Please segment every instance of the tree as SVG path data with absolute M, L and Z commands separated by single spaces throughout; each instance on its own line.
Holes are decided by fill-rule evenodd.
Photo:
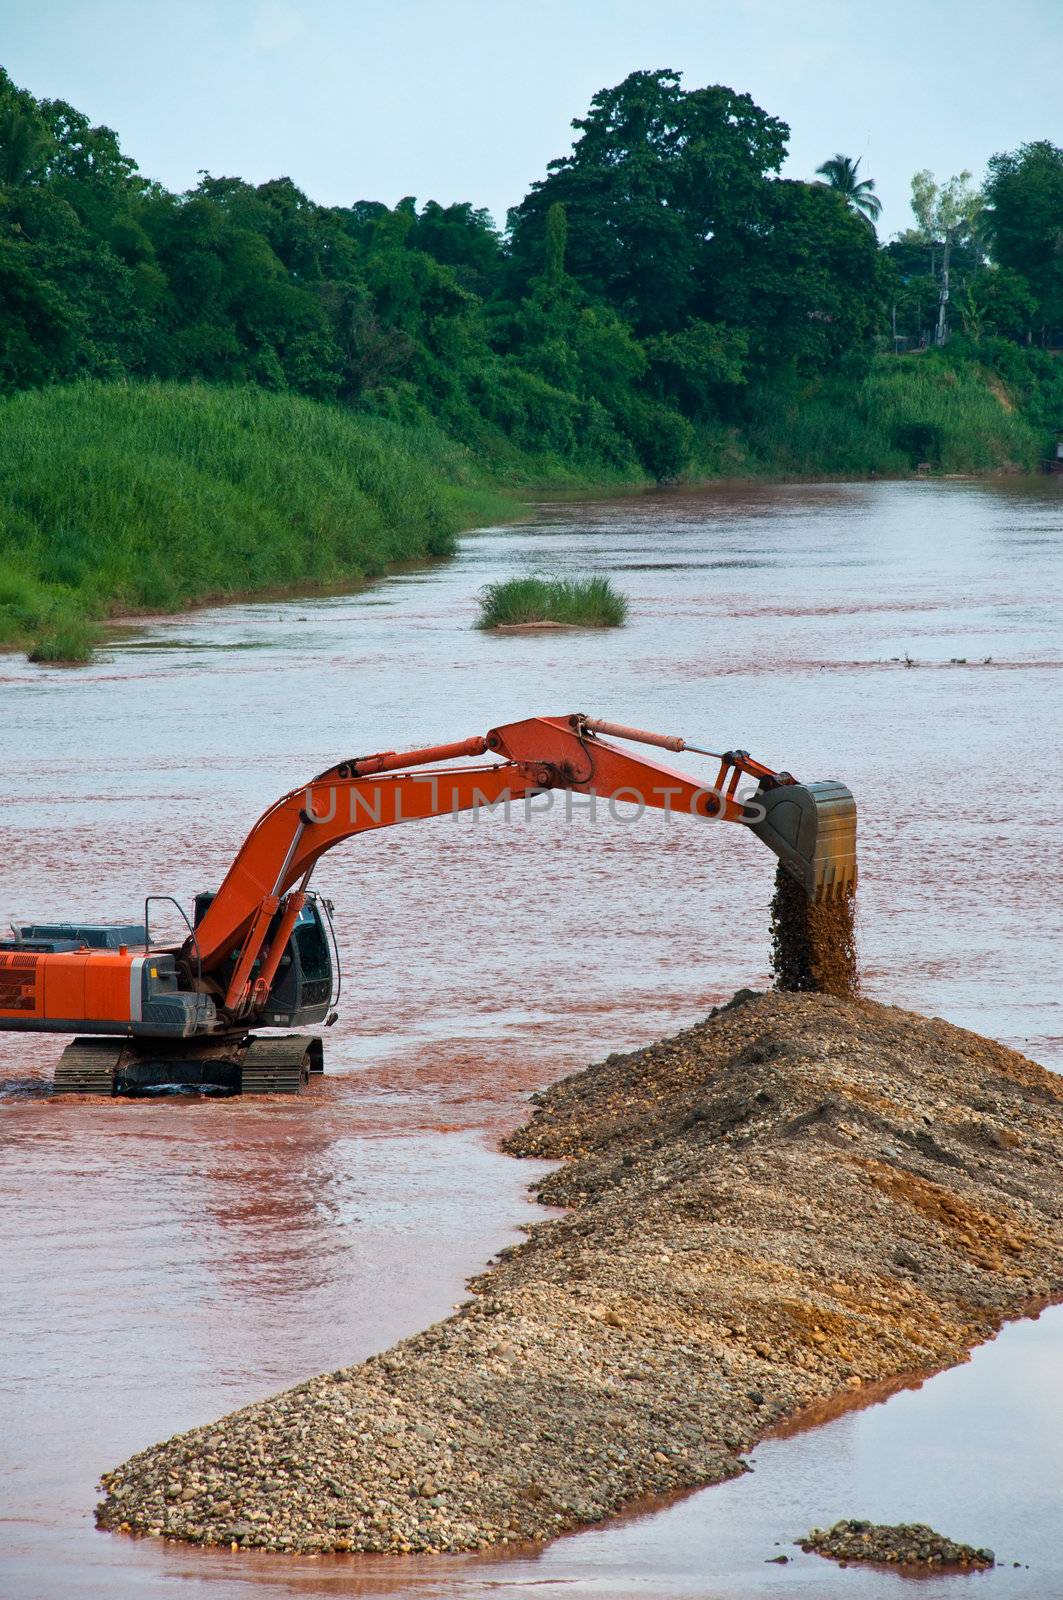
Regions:
M 545 281 L 555 288 L 563 282 L 565 275 L 565 258 L 568 232 L 567 217 L 564 205 L 555 201 L 546 212 Z
M 645 351 L 661 390 L 684 411 L 697 415 L 710 413 L 719 400 L 745 383 L 748 336 L 744 329 L 729 328 L 722 324 L 692 320 L 684 329 L 674 334 L 660 335 L 646 341 Z
M 762 221 L 756 230 L 735 233 L 717 242 L 717 289 L 714 297 L 715 319 L 748 331 L 751 365 L 768 372 L 789 366 L 809 375 L 835 369 L 854 355 L 866 359 L 874 333 L 884 320 L 884 263 L 872 229 L 827 185 L 777 179 L 766 187 Z
M 916 219 L 918 232 L 928 242 L 937 242 L 971 232 L 983 208 L 982 194 L 971 185 L 971 172 L 965 170 L 949 179 L 947 183 L 939 185 L 929 170 L 924 169 L 914 175 L 911 182 L 911 206 Z
M 0 186 L 12 187 L 39 181 L 42 169 L 52 147 L 50 135 L 39 105 L 32 95 L 14 85 L 5 70 L 0 67 Z
M 47 132 L 40 120 L 13 106 L 9 106 L 0 113 L 0 184 L 15 186 L 31 180 L 36 176 L 44 162 L 49 146 Z
M 943 345 L 947 337 L 947 310 L 950 292 L 949 276 L 953 246 L 964 237 L 972 235 L 983 209 L 981 192 L 970 185 L 971 173 L 965 170 L 949 179 L 947 183 L 939 186 L 930 171 L 924 169 L 913 176 L 911 206 L 916 219 L 918 235 L 928 244 L 940 243 L 942 251 L 938 314 L 935 338 L 937 345 Z
M 1026 281 L 1020 274 L 1005 267 L 984 267 L 966 281 L 956 301 L 965 333 L 976 342 L 986 333 L 1019 342 L 1025 339 L 1038 314 L 1038 304 Z
M 621 84 L 594 95 L 588 115 L 572 124 L 580 133 L 571 154 L 549 163 L 548 174 L 510 214 L 511 254 L 521 287 L 543 272 L 547 213 L 554 203 L 564 204 L 568 225 L 566 269 L 591 295 L 605 300 L 632 320 L 639 335 L 676 330 L 696 310 L 711 268 L 711 242 L 721 230 L 757 223 L 766 174 L 777 171 L 785 153 L 788 128 L 756 106 L 750 97 L 721 86 L 683 91 L 679 73 L 662 70 L 631 73 Z
M 895 333 L 915 343 L 929 342 L 932 337 L 939 306 L 939 291 L 935 278 L 924 272 L 902 279 L 896 288 L 892 298 Z
M 859 179 L 858 174 L 860 159 L 855 160 L 841 153 L 836 153 L 815 170 L 826 179 L 827 186 L 837 191 L 852 209 L 863 216 L 873 225 L 881 213 L 881 201 L 875 193 L 875 181 L 869 178 Z
M 482 296 L 489 293 L 499 275 L 501 264 L 501 240 L 490 215 L 484 208 L 476 208 L 469 202 L 455 203 L 444 207 L 429 199 L 425 204 L 406 236 L 407 248 L 423 251 L 441 264 L 451 268 L 463 288 Z
M 993 258 L 1002 267 L 1020 273 L 1036 299 L 1042 338 L 1063 327 L 1063 150 L 1046 140 L 1024 145 L 1017 151 L 992 157 L 984 195 L 989 209 L 988 228 Z
M 59 376 L 73 375 L 77 369 L 77 356 L 81 335 L 76 310 L 36 269 L 28 251 L 0 235 L 0 391 L 42 385 Z

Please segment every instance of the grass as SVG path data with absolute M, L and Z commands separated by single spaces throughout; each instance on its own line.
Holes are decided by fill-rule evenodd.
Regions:
M 746 470 L 755 474 L 842 475 L 849 473 L 907 474 L 922 460 L 946 474 L 1033 469 L 1044 450 L 1041 432 L 1012 401 L 1005 386 L 976 362 L 954 363 L 933 354 L 878 357 L 865 377 L 854 383 L 830 380 L 757 391 L 751 398 L 749 418 L 740 431 Z M 721 454 L 720 440 L 712 440 L 711 454 Z
M 58 620 L 42 628 L 35 643 L 29 651 L 29 660 L 39 664 L 58 664 L 71 665 L 82 664 L 90 660 L 102 633 L 99 627 L 81 616 L 73 615 Z
M 573 579 L 528 576 L 486 585 L 480 596 L 481 614 L 477 625 L 483 629 L 540 622 L 551 622 L 589 627 L 615 627 L 625 623 L 629 610 L 627 598 L 613 587 L 608 578 L 600 576 Z
M 460 527 L 513 515 L 513 501 L 479 482 L 469 453 L 429 427 L 411 428 L 285 395 L 256 390 L 193 385 L 92 383 L 17 394 L 0 400 L 0 644 L 24 646 L 40 661 L 83 660 L 90 654 L 103 618 L 133 612 L 175 610 L 196 601 L 289 586 L 372 578 L 394 563 L 449 555 Z

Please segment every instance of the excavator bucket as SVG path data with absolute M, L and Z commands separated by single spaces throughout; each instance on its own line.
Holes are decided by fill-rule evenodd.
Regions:
M 766 812 L 761 821 L 750 824 L 751 829 L 779 858 L 783 865 L 804 887 L 809 899 L 818 900 L 854 893 L 857 880 L 856 845 L 856 805 L 851 791 L 841 782 L 828 780 L 807 784 L 784 784 L 756 791 L 751 800 Z

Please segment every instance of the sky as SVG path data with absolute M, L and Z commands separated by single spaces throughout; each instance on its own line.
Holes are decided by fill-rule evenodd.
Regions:
M 928 166 L 941 180 L 967 167 L 980 180 L 990 155 L 1042 137 L 1063 145 L 1063 0 L 892 0 L 891 5 L 839 0 L 0 0 L 0 60 L 16 83 L 41 96 L 62 98 L 115 131 L 144 174 L 178 191 L 195 186 L 200 169 L 257 183 L 285 174 L 321 204 L 348 204 L 357 199 L 463 201 L 486 206 L 498 221 L 572 141 L 571 120 L 583 114 L 593 93 L 637 69 L 676 68 L 689 88 L 719 82 L 746 93 L 792 128 L 785 176 L 808 178 L 835 150 L 860 158 L 885 204 L 879 232 L 885 237 L 910 225 L 909 189 L 912 172 Z

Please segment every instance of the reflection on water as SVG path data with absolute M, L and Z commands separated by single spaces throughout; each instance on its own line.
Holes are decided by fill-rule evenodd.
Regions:
M 5 1256 L 5 1335 L 1 1592 L 14 1596 L 182 1593 L 521 1593 L 547 1580 L 590 1595 L 813 1593 L 840 1580 L 818 1557 L 767 1568 L 774 1538 L 841 1514 L 929 1516 L 954 1536 L 1035 1552 L 1032 1523 L 1063 1405 L 1038 1385 L 1059 1319 L 1014 1328 L 966 1369 L 869 1413 L 758 1451 L 758 1473 L 647 1518 L 565 1541 L 537 1560 L 424 1569 L 219 1557 L 94 1535 L 87 1513 L 97 1472 L 139 1446 L 312 1372 L 348 1362 L 447 1311 L 466 1275 L 512 1233 L 530 1173 L 489 1148 L 529 1090 L 588 1060 L 689 1022 L 740 985 L 766 984 L 773 858 L 743 832 L 655 816 L 634 824 L 520 815 L 461 819 L 365 836 L 323 861 L 315 885 L 334 897 L 347 980 L 342 1023 L 327 1036 L 328 1076 L 295 1105 L 51 1103 L 46 1093 L 57 1042 L 0 1036 L 0 1229 Z M 38 669 L 0 657 L 0 693 L 9 760 L 0 774 L 4 904 L 11 917 L 131 916 L 149 890 L 181 897 L 217 883 L 251 819 L 279 792 L 345 755 L 461 737 L 532 712 L 586 711 L 677 732 L 717 749 L 738 745 L 805 778 L 842 776 L 858 795 L 862 829 L 861 931 L 869 992 L 980 1029 L 1063 1068 L 1054 914 L 1060 900 L 1059 613 L 1063 499 L 1049 478 L 1036 483 L 761 486 L 540 509 L 537 524 L 471 536 L 453 564 L 398 576 L 371 593 L 249 605 L 157 621 L 82 674 Z M 487 637 L 472 628 L 478 587 L 514 571 L 606 569 L 632 597 L 632 622 L 618 633 Z M 924 1429 L 938 1394 L 952 1395 L 954 1434 Z M 840 1573 L 855 1594 L 893 1593 L 897 1579 Z M 990 1406 L 991 1433 L 978 1432 L 977 1405 Z

